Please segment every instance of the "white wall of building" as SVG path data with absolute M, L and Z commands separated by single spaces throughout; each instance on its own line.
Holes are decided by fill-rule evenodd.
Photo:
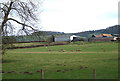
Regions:
M 68 41 L 72 41 L 74 37 L 78 37 L 80 36 L 71 35 L 73 36 L 67 35 L 63 35 L 59 36 L 56 36 L 55 38 L 55 42 Z
M 68 41 L 72 40 L 70 38 L 70 36 L 58 36 L 56 37 L 55 38 L 55 42 Z

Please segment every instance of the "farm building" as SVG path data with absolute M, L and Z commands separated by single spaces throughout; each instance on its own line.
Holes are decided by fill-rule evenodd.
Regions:
M 74 37 L 72 41 L 88 41 L 88 38 L 87 37 L 83 37 L 79 36 L 80 37 Z
M 110 34 L 102 34 L 103 37 L 114 37 Z
M 59 35 L 55 36 L 54 40 L 55 42 L 66 41 L 71 41 L 70 36 L 71 35 Z
M 110 41 L 114 40 L 114 37 L 110 34 L 103 34 L 99 35 L 92 35 L 92 37 L 88 40 L 90 41 L 97 42 L 101 42 L 104 41 L 102 42 L 106 41 Z
M 92 37 L 102 37 L 102 35 L 92 35 Z
M 87 38 L 86 37 L 82 37 L 74 35 L 57 35 L 56 37 L 55 35 L 54 41 L 57 42 L 68 41 L 66 42 L 76 41 L 80 41 L 82 38 L 83 41 L 87 41 Z
M 118 34 L 113 34 L 114 37 L 114 41 L 118 41 L 120 39 L 120 35 Z

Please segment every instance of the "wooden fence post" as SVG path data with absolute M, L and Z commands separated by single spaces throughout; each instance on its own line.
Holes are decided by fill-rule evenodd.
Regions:
M 41 80 L 43 81 L 44 77 L 44 72 L 41 68 Z
M 96 69 L 93 69 L 93 77 L 94 81 L 96 81 Z

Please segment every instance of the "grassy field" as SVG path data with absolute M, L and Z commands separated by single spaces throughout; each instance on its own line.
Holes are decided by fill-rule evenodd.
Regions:
M 14 42 L 13 47 L 17 47 L 26 46 L 30 46 L 43 44 L 47 44 L 47 42 L 33 42 L 29 43 L 15 43 Z
M 96 78 L 99 79 L 117 79 L 118 77 L 118 43 L 113 42 L 97 43 L 85 43 L 82 45 L 77 45 L 81 42 L 75 42 L 77 43 L 72 43 L 68 45 L 50 46 L 32 48 L 20 49 L 8 50 L 6 55 L 3 55 L 4 62 L 3 65 L 3 79 L 40 79 L 41 77 L 40 69 L 41 71 L 41 69 L 45 70 L 44 74 L 44 78 L 47 79 L 93 79 L 93 69 L 96 69 Z

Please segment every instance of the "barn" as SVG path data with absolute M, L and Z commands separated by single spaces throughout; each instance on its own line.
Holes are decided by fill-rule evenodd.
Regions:
M 103 34 L 99 35 L 92 35 L 92 36 L 89 40 L 89 41 L 98 42 L 111 41 L 112 41 L 114 37 L 110 34 Z
M 54 37 L 54 41 L 57 42 L 66 41 L 70 41 L 71 40 L 69 35 L 57 35 Z
M 57 35 L 56 37 L 55 35 L 54 41 L 57 42 L 67 42 L 76 41 L 80 41 L 80 39 L 82 39 L 86 41 L 88 39 L 86 37 L 82 37 L 74 35 Z

